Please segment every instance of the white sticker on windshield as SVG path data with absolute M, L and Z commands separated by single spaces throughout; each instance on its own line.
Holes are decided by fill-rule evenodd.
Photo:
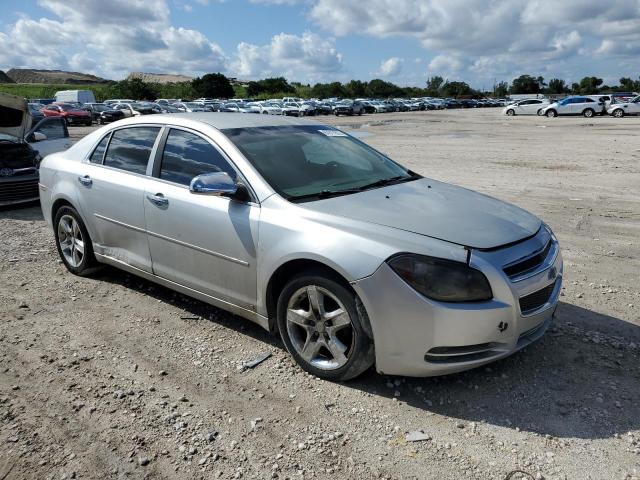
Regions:
M 345 137 L 348 135 L 338 130 L 317 130 L 321 133 L 327 136 L 332 137 Z

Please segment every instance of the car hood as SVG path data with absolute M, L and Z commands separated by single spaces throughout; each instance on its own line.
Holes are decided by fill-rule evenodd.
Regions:
M 534 235 L 542 225 L 540 219 L 523 209 L 485 195 L 460 187 L 430 179 L 424 178 L 418 180 L 343 196 L 300 204 L 304 208 L 318 212 L 391 227 L 477 249 L 489 249 L 512 243 Z
M 4 133 L 23 140 L 30 125 L 32 120 L 26 99 L 21 97 L 8 94 L 0 93 L 0 133 Z

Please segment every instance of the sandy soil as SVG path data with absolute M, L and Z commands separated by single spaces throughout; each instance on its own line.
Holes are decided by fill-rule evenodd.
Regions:
M 640 479 L 640 170 L 640 119 L 503 117 L 496 108 L 469 111 L 425 112 L 322 119 L 353 131 L 365 141 L 426 176 L 466 186 L 522 206 L 547 220 L 560 239 L 565 260 L 565 286 L 555 325 L 542 340 L 514 356 L 482 369 L 441 378 L 415 379 L 380 376 L 373 371 L 348 384 L 333 384 L 310 377 L 294 365 L 278 340 L 251 323 L 111 268 L 89 279 L 69 275 L 57 257 L 52 237 L 37 206 L 0 212 L 0 479 L 124 478 L 441 479 L 504 479 L 514 468 L 529 472 L 534 479 Z M 253 369 L 241 370 L 242 362 L 268 350 L 273 356 Z M 430 440 L 409 444 L 406 432 L 423 430 Z M 73 135 L 79 137 L 88 129 L 76 128 Z

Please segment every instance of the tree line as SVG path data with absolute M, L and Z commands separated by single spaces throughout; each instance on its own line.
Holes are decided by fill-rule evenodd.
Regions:
M 619 85 L 610 86 L 604 84 L 603 79 L 593 76 L 586 76 L 578 82 L 568 84 L 564 79 L 552 78 L 547 82 L 542 76 L 520 75 L 509 84 L 505 81 L 498 82 L 491 91 L 476 90 L 464 81 L 450 81 L 438 75 L 428 78 L 424 87 L 402 87 L 381 79 L 373 79 L 369 81 L 353 80 L 345 83 L 335 82 L 309 84 L 290 82 L 283 77 L 264 78 L 241 85 L 232 83 L 230 79 L 221 73 L 208 73 L 191 81 L 165 84 L 145 82 L 138 78 L 128 79 L 107 84 L 81 86 L 53 85 L 1 84 L 0 90 L 29 98 L 52 98 L 57 90 L 73 88 L 91 88 L 99 101 L 111 98 L 124 98 L 136 100 L 151 100 L 159 98 L 191 99 L 204 97 L 225 99 L 242 98 L 268 99 L 289 96 L 305 98 L 357 98 L 436 97 L 469 98 L 491 96 L 502 98 L 510 94 L 593 94 L 619 91 L 640 92 L 640 77 L 636 80 L 626 77 L 619 78 Z

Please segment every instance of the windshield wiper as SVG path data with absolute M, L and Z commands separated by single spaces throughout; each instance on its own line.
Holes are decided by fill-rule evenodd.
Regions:
M 360 188 L 351 188 L 353 189 L 333 190 L 325 189 L 318 192 L 289 197 L 289 200 L 293 201 L 306 200 L 304 199 L 316 198 L 321 199 L 334 197 L 344 195 L 352 194 L 361 192 Z
M 414 172 L 408 171 L 409 176 L 398 176 L 392 177 L 385 179 L 378 180 L 374 182 L 358 187 L 358 190 L 362 191 L 374 188 L 396 184 L 405 182 L 417 179 L 422 177 Z
M 408 171 L 409 176 L 402 175 L 379 180 L 359 187 L 337 190 L 325 189 L 318 192 L 289 197 L 289 200 L 296 202 L 297 201 L 314 198 L 321 199 L 357 193 L 378 187 L 401 183 L 417 179 L 422 177 L 418 174 L 412 171 Z

